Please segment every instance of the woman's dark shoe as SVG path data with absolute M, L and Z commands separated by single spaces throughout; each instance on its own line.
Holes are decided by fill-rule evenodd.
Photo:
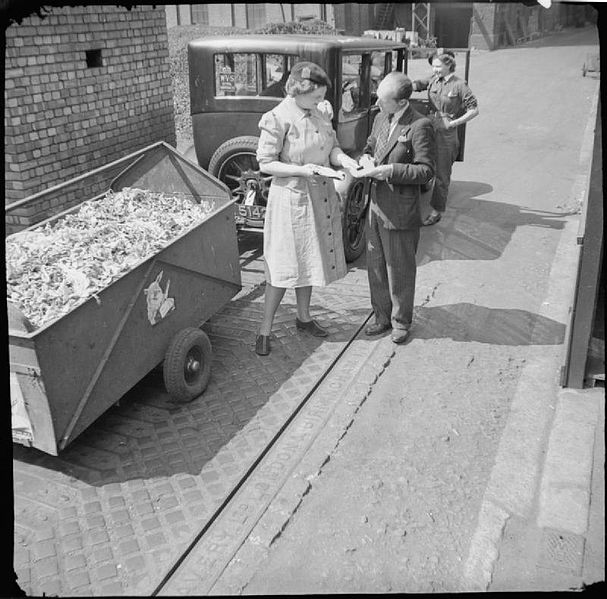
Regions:
M 365 335 L 372 336 L 379 335 L 391 328 L 391 324 L 379 323 L 374 323 L 365 328 Z
M 256 339 L 255 352 L 259 355 L 268 355 L 270 352 L 270 343 L 269 336 L 262 335 L 258 335 Z
M 430 214 L 422 223 L 423 226 L 429 226 L 435 224 L 440 221 L 442 217 L 442 213 L 438 212 L 434 214 Z
M 319 325 L 313 319 L 309 321 L 305 322 L 300 320 L 296 317 L 296 328 L 300 330 L 304 330 L 317 337 L 324 337 L 328 336 L 328 332 L 323 328 Z

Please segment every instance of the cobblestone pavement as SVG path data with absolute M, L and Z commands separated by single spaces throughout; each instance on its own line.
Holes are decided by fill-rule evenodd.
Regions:
M 332 333 L 326 341 L 297 332 L 294 325 L 294 294 L 288 291 L 276 317 L 272 355 L 262 358 L 254 353 L 255 332 L 263 308 L 263 275 L 258 236 L 250 235 L 240 240 L 243 290 L 205 325 L 214 349 L 211 382 L 203 395 L 189 404 L 174 404 L 163 389 L 161 371 L 154 370 L 57 457 L 14 444 L 13 449 L 15 531 L 14 564 L 19 586 L 29 595 L 70 595 L 74 596 L 150 594 L 280 427 L 354 335 L 369 314 L 366 272 L 360 265 L 352 265 L 346 278 L 330 287 L 313 291 L 312 312 Z

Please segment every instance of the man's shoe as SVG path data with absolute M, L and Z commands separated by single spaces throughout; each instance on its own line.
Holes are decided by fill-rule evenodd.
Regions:
M 405 342 L 409 336 L 409 330 L 405 329 L 394 329 L 391 334 L 391 341 L 397 344 L 401 344 Z
M 296 329 L 306 331 L 316 337 L 328 337 L 328 332 L 322 327 L 313 319 L 309 321 L 305 322 L 300 320 L 296 317 Z
M 381 334 L 391 328 L 391 324 L 374 323 L 376 324 L 372 324 L 365 328 L 365 334 L 369 336 L 373 336 Z
M 270 354 L 270 345 L 269 336 L 262 335 L 258 335 L 256 339 L 255 350 L 257 354 L 262 356 Z
M 434 224 L 440 221 L 442 217 L 442 213 L 438 212 L 434 214 L 430 214 L 422 223 L 423 226 L 429 226 Z

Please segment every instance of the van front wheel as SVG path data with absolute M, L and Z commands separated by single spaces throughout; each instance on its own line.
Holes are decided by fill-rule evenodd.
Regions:
M 209 172 L 229 187 L 233 198 L 240 204 L 244 204 L 246 199 L 248 205 L 266 207 L 271 177 L 260 172 L 256 155 L 259 138 L 251 136 L 242 136 L 225 141 L 212 155 L 208 168 Z M 246 225 L 254 227 L 263 227 L 263 216 L 254 216 L 262 213 L 256 210 L 246 217 Z

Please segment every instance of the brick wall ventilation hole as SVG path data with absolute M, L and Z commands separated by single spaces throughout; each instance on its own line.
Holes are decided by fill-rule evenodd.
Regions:
M 102 49 L 94 49 L 85 51 L 86 57 L 86 63 L 88 68 L 99 67 L 103 66 L 102 53 Z

